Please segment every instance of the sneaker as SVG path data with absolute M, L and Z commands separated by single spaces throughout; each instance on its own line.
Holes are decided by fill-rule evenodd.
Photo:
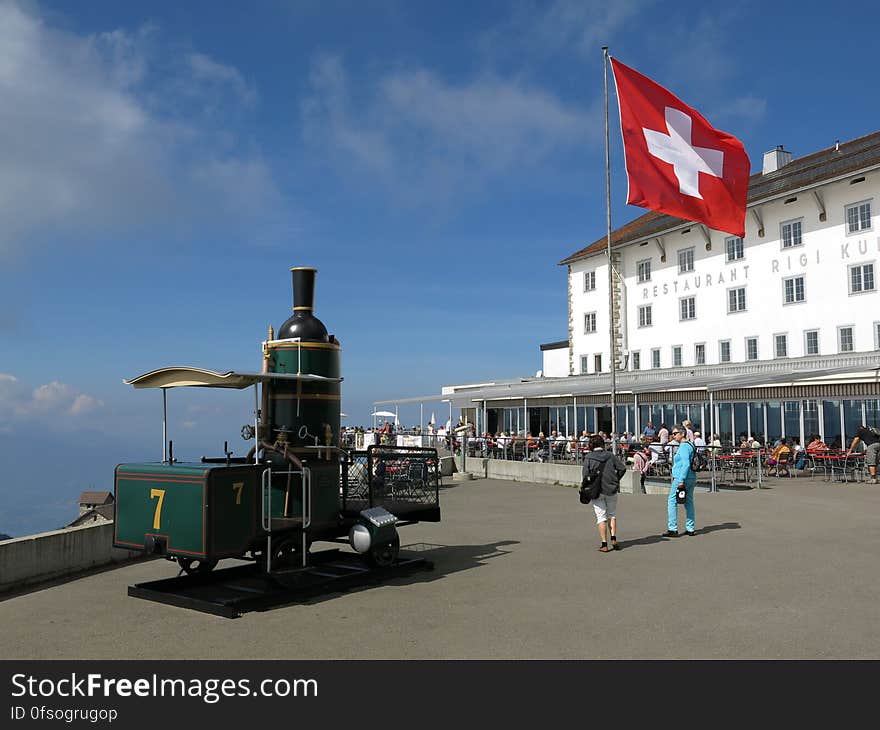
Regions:
M 679 536 L 677 531 L 674 531 L 668 530 L 661 535 L 664 537 L 677 537 Z
M 612 551 L 610 550 L 612 549 L 607 546 L 600 546 L 597 551 L 605 553 Z
M 689 531 L 691 530 L 687 531 L 686 530 L 686 535 L 689 536 L 695 536 L 695 531 Z

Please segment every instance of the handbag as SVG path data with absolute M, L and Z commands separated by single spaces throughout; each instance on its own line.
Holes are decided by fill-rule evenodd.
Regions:
M 686 487 L 683 485 L 680 486 L 678 486 L 676 493 L 676 504 L 686 504 Z

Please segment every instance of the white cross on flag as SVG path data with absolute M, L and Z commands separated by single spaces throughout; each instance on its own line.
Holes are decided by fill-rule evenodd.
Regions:
M 706 224 L 710 228 L 742 237 L 744 233 L 750 162 L 741 141 L 731 135 L 713 128 L 703 116 L 647 77 L 613 59 L 612 64 L 619 104 L 629 190 L 627 202 L 682 218 Z

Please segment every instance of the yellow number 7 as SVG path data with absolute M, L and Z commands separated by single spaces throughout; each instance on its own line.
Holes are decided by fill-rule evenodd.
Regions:
M 241 502 L 241 496 L 244 485 L 243 481 L 238 483 L 233 483 L 232 486 L 236 493 L 235 498 L 235 503 L 240 506 Z
M 166 490 L 158 489 L 150 489 L 150 499 L 158 498 L 156 509 L 154 514 L 153 527 L 154 530 L 160 530 L 161 510 Z

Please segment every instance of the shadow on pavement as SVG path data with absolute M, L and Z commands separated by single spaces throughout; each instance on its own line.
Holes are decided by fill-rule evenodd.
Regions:
M 676 538 L 667 537 L 663 534 L 651 535 L 641 538 L 630 540 L 623 540 L 618 542 L 618 549 L 623 550 L 632 547 L 644 545 L 650 545 L 664 542 L 675 539 L 684 538 L 688 536 L 682 533 Z M 741 524 L 737 522 L 728 522 L 702 527 L 696 530 L 696 537 L 706 534 L 722 530 L 741 529 Z

